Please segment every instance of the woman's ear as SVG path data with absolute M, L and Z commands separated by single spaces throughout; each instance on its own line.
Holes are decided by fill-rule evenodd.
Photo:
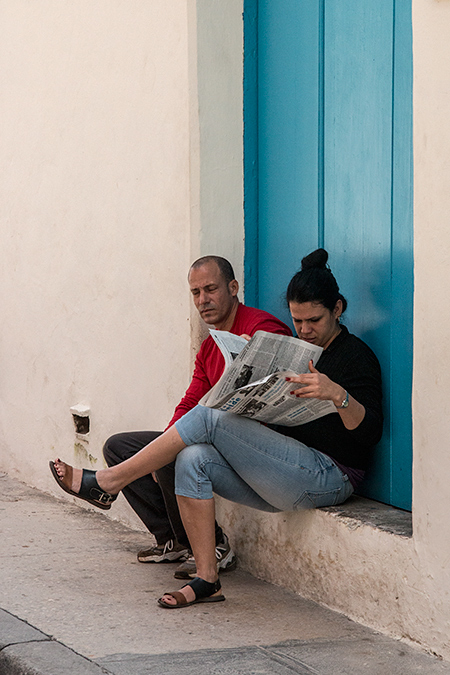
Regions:
M 343 304 L 341 299 L 339 298 L 336 303 L 334 310 L 334 314 L 337 321 L 339 321 L 341 315 L 343 311 Z

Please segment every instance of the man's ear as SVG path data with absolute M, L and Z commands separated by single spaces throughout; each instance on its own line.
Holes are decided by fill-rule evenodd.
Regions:
M 239 290 L 239 284 L 237 280 L 235 279 L 229 283 L 229 289 L 230 293 L 232 296 L 236 296 Z

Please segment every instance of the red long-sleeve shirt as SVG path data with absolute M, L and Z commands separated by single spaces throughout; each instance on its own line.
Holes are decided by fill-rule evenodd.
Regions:
M 199 401 L 219 379 L 224 369 L 224 358 L 212 337 L 208 336 L 203 342 L 197 355 L 195 363 L 193 378 L 180 403 L 176 406 L 174 414 L 167 428 L 174 424 L 181 417 L 197 405 Z M 239 335 L 246 334 L 252 336 L 258 330 L 292 336 L 292 331 L 288 326 L 272 315 L 265 311 L 239 304 L 233 325 L 229 332 Z

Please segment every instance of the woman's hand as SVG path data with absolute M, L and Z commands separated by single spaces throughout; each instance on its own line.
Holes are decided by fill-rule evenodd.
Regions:
M 311 359 L 309 363 L 309 373 L 289 377 L 285 380 L 303 385 L 297 389 L 292 389 L 291 394 L 299 398 L 316 398 L 320 400 L 331 400 L 335 405 L 345 427 L 350 430 L 355 429 L 363 421 L 365 414 L 365 407 L 349 394 L 349 405 L 345 408 L 339 408 L 346 397 L 346 390 L 341 386 L 333 381 L 315 368 Z
M 309 361 L 309 373 L 299 375 L 286 378 L 288 381 L 301 384 L 300 388 L 292 390 L 291 393 L 299 398 L 316 398 L 322 400 L 331 400 L 336 406 L 340 406 L 346 395 L 345 390 L 339 385 L 332 381 L 329 377 L 324 374 L 319 372 L 314 366 L 312 360 Z

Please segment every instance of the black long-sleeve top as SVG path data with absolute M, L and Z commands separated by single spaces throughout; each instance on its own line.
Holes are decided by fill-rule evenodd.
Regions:
M 373 448 L 381 438 L 383 422 L 382 403 L 381 369 L 377 358 L 371 349 L 359 338 L 349 333 L 346 327 L 342 325 L 342 330 L 322 354 L 316 366 L 318 370 L 340 385 L 365 408 L 365 415 L 358 427 L 353 430 L 346 429 L 338 412 L 332 413 L 316 420 L 297 427 L 276 427 L 278 431 L 326 454 L 345 467 L 366 470 Z

